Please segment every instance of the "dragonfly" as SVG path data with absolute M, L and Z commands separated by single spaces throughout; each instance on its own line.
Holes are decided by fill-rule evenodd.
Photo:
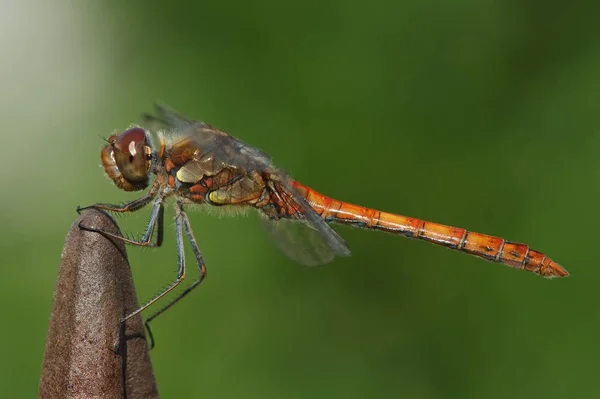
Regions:
M 149 220 L 141 241 L 82 225 L 82 229 L 97 232 L 129 244 L 145 247 L 160 247 L 163 241 L 165 199 L 175 197 L 175 225 L 178 266 L 176 279 L 160 293 L 123 319 L 127 319 L 143 311 L 177 287 L 186 277 L 186 264 L 184 250 L 184 235 L 189 242 L 199 270 L 198 278 L 168 303 L 146 319 L 146 325 L 189 293 L 205 279 L 207 271 L 203 257 L 193 233 L 191 223 L 184 209 L 189 206 L 204 206 L 234 209 L 255 209 L 261 215 L 268 233 L 287 256 L 302 264 L 313 266 L 328 263 L 336 256 L 350 256 L 350 250 L 346 242 L 329 224 L 336 223 L 367 229 L 378 230 L 410 238 L 416 238 L 518 269 L 529 271 L 545 277 L 567 277 L 568 272 L 543 253 L 532 249 L 527 245 L 463 229 L 359 206 L 328 197 L 292 179 L 274 164 L 266 154 L 235 137 L 204 122 L 189 119 L 164 105 L 155 105 L 155 115 L 144 114 L 142 126 L 134 125 L 121 133 L 111 135 L 100 153 L 105 172 L 118 188 L 127 191 L 141 191 L 149 188 L 145 195 L 135 200 L 119 205 L 101 203 L 77 208 L 78 212 L 91 208 L 116 213 L 134 212 L 152 204 Z

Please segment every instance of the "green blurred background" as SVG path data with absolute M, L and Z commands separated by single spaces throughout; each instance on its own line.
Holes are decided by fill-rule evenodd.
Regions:
M 123 2 L 21 2 L 4 0 L 0 17 L 0 118 L 4 127 L 0 135 L 0 214 L 1 270 L 0 389 L 5 397 L 35 397 L 63 238 L 76 217 L 75 206 L 129 200 L 137 195 L 120 192 L 102 174 L 99 157 L 102 140 L 114 129 L 124 129 L 161 99 L 183 113 L 209 122 L 264 150 L 296 179 L 331 196 L 359 204 L 525 242 L 547 254 L 570 270 L 571 278 L 552 281 L 415 240 L 344 227 L 338 229 L 353 249 L 353 257 L 308 270 L 289 261 L 264 236 L 257 217 L 222 219 L 197 211 L 190 216 L 210 271 L 201 288 L 152 325 L 158 344 L 152 355 L 160 393 L 165 398 L 261 398 L 400 397 L 415 398 L 598 397 L 600 267 L 597 253 L 600 183 L 600 25 L 597 20 L 600 4 L 584 7 L 583 2 L 499 1 L 306 1 L 294 6 L 278 1 L 188 2 L 137 1 Z M 175 277 L 176 261 L 173 231 L 169 221 L 164 248 L 148 251 L 128 249 L 140 301 L 147 299 Z M 123 230 L 142 232 L 148 211 L 122 219 Z

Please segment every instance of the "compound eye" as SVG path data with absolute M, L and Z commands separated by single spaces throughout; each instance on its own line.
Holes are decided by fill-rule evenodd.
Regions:
M 104 166 L 107 173 L 119 187 L 128 191 L 141 190 L 148 186 L 148 176 L 151 162 L 150 161 L 151 149 L 147 141 L 146 132 L 141 128 L 136 128 L 129 129 L 117 136 L 111 136 L 108 140 L 110 144 L 103 149 L 102 156 Z
M 117 166 L 125 179 L 132 183 L 142 182 L 147 179 L 149 166 L 149 160 L 145 150 L 146 144 L 146 138 L 145 131 L 140 128 L 132 128 L 118 136 L 113 146 L 113 154 Z

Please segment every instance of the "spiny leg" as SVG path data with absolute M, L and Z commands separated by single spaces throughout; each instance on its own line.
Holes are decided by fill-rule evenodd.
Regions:
M 141 240 L 139 241 L 127 238 L 120 235 L 108 232 L 81 224 L 78 225 L 83 230 L 100 233 L 106 237 L 117 239 L 129 244 L 147 247 L 158 247 L 163 243 L 164 220 L 164 208 L 163 203 L 164 199 L 162 197 L 158 197 L 155 201 L 152 209 L 145 233 Z M 156 242 L 152 244 L 151 239 L 155 230 L 157 231 Z
M 166 289 L 146 303 L 138 309 L 121 320 L 123 322 L 141 312 L 150 306 L 158 300 L 167 294 L 176 287 L 184 280 L 186 272 L 185 257 L 183 242 L 183 223 L 184 215 L 179 202 L 177 205 L 175 222 L 178 263 L 177 279 L 169 285 Z
M 150 347 L 154 347 L 154 341 L 152 333 L 148 324 L 159 315 L 171 307 L 188 294 L 203 281 L 207 274 L 207 270 L 202 256 L 193 233 L 189 219 L 181 206 L 181 213 L 185 229 L 186 235 L 190 243 L 190 246 L 195 256 L 199 271 L 199 278 L 167 304 L 146 319 L 145 323 L 151 343 Z
M 95 209 L 102 210 L 119 213 L 129 212 L 133 212 L 138 210 L 147 205 L 156 195 L 160 186 L 157 180 L 149 191 L 142 197 L 125 204 L 120 205 L 116 205 L 101 203 L 96 204 L 84 207 L 77 207 L 77 212 L 80 213 L 84 210 L 89 209 Z

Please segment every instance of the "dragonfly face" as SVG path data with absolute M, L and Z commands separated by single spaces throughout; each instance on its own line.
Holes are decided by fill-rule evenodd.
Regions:
M 273 165 L 269 157 L 261 151 L 228 134 L 203 122 L 190 120 L 165 107 L 157 106 L 157 117 L 146 115 L 145 120 L 148 130 L 135 126 L 118 135 L 112 135 L 100 154 L 106 173 L 118 187 L 126 191 L 138 191 L 150 187 L 144 196 L 124 205 L 97 204 L 77 210 L 92 208 L 113 212 L 133 212 L 152 203 L 152 209 L 146 232 L 140 242 L 85 226 L 80 227 L 136 245 L 145 246 L 158 246 L 162 245 L 164 205 L 165 198 L 176 197 L 175 225 L 178 261 L 177 279 L 163 292 L 126 318 L 137 314 L 173 289 L 184 279 L 186 269 L 183 241 L 187 235 L 201 276 L 179 296 L 148 318 L 148 322 L 178 301 L 200 283 L 206 275 L 206 268 L 184 207 L 190 204 L 198 205 L 256 209 L 263 217 L 267 230 L 278 245 L 290 258 L 307 265 L 316 265 L 329 262 L 336 256 L 349 256 L 350 251 L 346 243 L 328 224 L 332 222 L 420 239 L 518 269 L 530 271 L 545 277 L 565 277 L 569 273 L 543 253 L 532 249 L 528 245 L 507 241 L 501 238 L 413 218 L 384 212 L 335 200 L 293 180 Z M 151 131 L 159 136 L 159 147 L 152 147 Z M 157 176 L 150 186 L 149 178 L 151 173 Z
M 118 135 L 113 135 L 107 140 L 109 144 L 102 149 L 101 156 L 102 162 L 106 173 L 118 187 L 126 191 L 137 191 L 145 189 L 148 185 L 152 154 L 152 150 L 148 133 L 141 128 L 132 128 Z

